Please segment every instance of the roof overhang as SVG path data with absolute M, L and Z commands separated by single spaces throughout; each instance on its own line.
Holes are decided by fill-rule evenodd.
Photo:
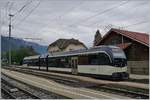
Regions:
M 149 44 L 145 43 L 134 38 L 124 34 L 113 29 L 110 29 L 103 37 L 96 45 L 99 45 L 111 32 L 116 32 L 114 33 L 119 34 L 123 36 L 127 37 L 131 39 L 144 45 L 149 47 Z
M 144 45 L 149 47 L 149 44 L 142 42 L 138 40 L 127 35 L 124 35 L 123 33 L 115 31 L 116 30 L 112 30 L 118 34 L 120 34 L 131 39 Z

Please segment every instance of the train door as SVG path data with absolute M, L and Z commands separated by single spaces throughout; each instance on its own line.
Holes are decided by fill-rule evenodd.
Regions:
M 78 66 L 77 68 L 78 64 L 78 58 L 76 57 L 72 57 L 71 60 L 71 62 L 72 74 L 77 74 L 78 72 Z
M 41 58 L 39 56 L 38 61 L 39 69 L 40 71 L 41 62 Z
M 46 56 L 46 71 L 48 71 L 48 56 Z

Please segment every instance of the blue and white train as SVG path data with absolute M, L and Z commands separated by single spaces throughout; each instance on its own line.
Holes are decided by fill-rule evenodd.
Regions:
M 31 67 L 34 68 L 38 67 L 40 69 L 44 68 L 48 71 L 53 71 L 68 72 L 74 74 L 81 74 L 96 75 L 105 77 L 107 76 L 113 79 L 126 79 L 130 76 L 129 75 L 127 72 L 127 60 L 125 55 L 122 49 L 118 47 L 114 46 L 100 46 L 92 48 L 76 50 L 64 52 L 58 52 L 40 55 L 35 56 L 25 57 L 23 60 L 23 64 L 27 64 L 26 65 Z

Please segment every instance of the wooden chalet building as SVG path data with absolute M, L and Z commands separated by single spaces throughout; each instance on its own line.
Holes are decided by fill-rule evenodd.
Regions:
M 135 32 L 125 30 L 115 29 L 113 28 L 109 30 L 102 38 L 98 40 L 93 40 L 96 41 L 97 41 L 94 46 L 105 45 L 115 45 L 123 49 L 127 57 L 128 63 L 128 72 L 134 74 L 143 74 L 148 75 L 149 73 L 149 35 L 145 33 Z
M 76 39 L 72 38 L 73 39 L 59 39 L 55 41 L 48 46 L 47 50 L 49 53 L 53 52 L 68 51 L 74 50 L 88 48 L 84 45 L 85 44 Z

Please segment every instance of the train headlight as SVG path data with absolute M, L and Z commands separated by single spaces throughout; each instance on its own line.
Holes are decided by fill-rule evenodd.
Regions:
M 114 66 L 118 67 L 122 67 L 126 66 L 126 61 L 124 59 L 120 58 L 116 58 L 115 60 L 114 58 Z

